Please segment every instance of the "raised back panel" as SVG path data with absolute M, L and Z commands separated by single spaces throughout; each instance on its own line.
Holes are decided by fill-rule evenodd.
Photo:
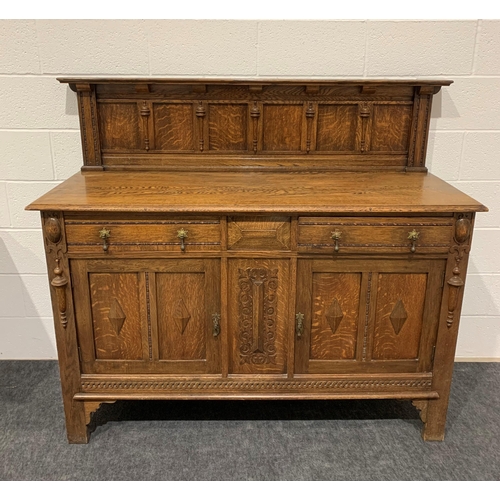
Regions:
M 78 92 L 83 147 L 84 169 L 161 169 L 178 170 L 193 169 L 219 170 L 250 169 L 365 170 L 425 171 L 425 161 L 432 96 L 451 81 L 367 81 L 233 81 L 199 80 L 180 81 L 166 80 L 109 80 L 61 79 Z

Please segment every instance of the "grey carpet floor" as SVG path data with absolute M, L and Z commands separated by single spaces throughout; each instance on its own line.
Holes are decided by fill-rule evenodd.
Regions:
M 50 361 L 0 361 L 0 480 L 500 480 L 500 363 L 456 363 L 448 417 L 447 434 L 444 442 L 424 443 L 420 435 L 421 424 L 417 412 L 408 401 L 220 401 L 121 402 L 103 406 L 93 422 L 96 427 L 88 445 L 69 445 L 66 440 L 57 363 Z

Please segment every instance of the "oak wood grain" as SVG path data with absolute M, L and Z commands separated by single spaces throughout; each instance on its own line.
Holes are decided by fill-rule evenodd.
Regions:
M 223 150 L 232 151 L 248 150 L 247 141 L 247 122 L 248 106 L 245 104 L 229 104 L 225 105 L 219 104 L 211 104 L 209 107 L 209 119 L 208 123 L 209 131 L 209 149 L 215 151 Z
M 395 274 L 381 273 L 378 280 L 377 300 L 375 305 L 376 311 L 372 359 L 417 359 L 422 332 L 424 305 L 427 282 L 427 274 Z
M 404 105 L 373 105 L 373 121 L 371 137 L 371 151 L 407 151 L 409 139 L 412 114 L 412 107 Z
M 318 151 L 354 151 L 355 147 L 356 131 L 356 121 L 357 105 L 353 104 L 347 105 L 326 105 L 320 104 L 318 107 L 318 115 L 316 149 Z
M 153 109 L 155 141 L 156 149 L 168 151 L 176 151 L 180 150 L 189 151 L 194 151 L 195 147 L 194 143 L 193 126 L 193 107 L 191 103 L 186 104 L 178 103 L 155 103 Z
M 89 281 L 93 326 L 92 330 L 95 344 L 96 359 L 143 359 L 141 332 L 141 320 L 138 281 L 139 279 L 136 273 L 90 273 Z
M 290 174 L 252 172 L 248 173 L 220 172 L 215 175 L 209 172 L 198 172 L 195 176 L 186 172 L 142 172 L 89 172 L 76 174 L 29 205 L 28 210 L 54 210 L 100 212 L 104 211 L 129 212 L 165 212 L 166 206 L 171 214 L 245 213 L 261 213 L 265 212 L 297 214 L 320 213 L 324 214 L 369 213 L 421 213 L 467 211 L 487 211 L 486 207 L 435 176 L 428 174 L 382 173 L 307 173 L 303 172 Z
M 358 316 L 360 304 L 361 273 L 314 273 L 312 288 L 312 310 L 307 313 L 312 315 L 311 328 L 310 355 L 311 359 L 353 359 L 355 356 L 358 325 Z
M 156 296 L 158 312 L 158 331 L 160 359 L 169 360 L 206 360 L 206 321 L 205 314 L 206 308 L 204 298 L 205 277 L 204 273 L 156 273 L 156 285 L 157 289 Z
M 125 148 L 136 149 L 141 149 L 141 140 L 139 132 L 139 116 L 136 103 L 102 103 L 99 107 L 99 116 L 101 139 L 101 143 L 104 150 Z

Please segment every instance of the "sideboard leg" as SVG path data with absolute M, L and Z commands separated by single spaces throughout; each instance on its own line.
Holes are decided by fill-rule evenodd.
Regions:
M 66 412 L 66 425 L 68 442 L 71 444 L 87 444 L 89 440 L 89 431 L 87 425 L 87 420 L 84 403 L 79 401 L 73 401 L 70 408 L 65 408 Z
M 443 441 L 445 436 L 445 431 L 448 403 L 448 397 L 435 400 L 429 400 L 427 405 L 426 420 L 422 434 L 424 441 Z

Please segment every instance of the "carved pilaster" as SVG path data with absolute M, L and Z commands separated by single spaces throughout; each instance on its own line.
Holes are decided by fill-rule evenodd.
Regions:
M 151 112 L 146 100 L 144 100 L 142 105 L 140 109 L 140 114 L 143 120 L 143 125 L 144 145 L 144 149 L 148 152 L 150 148 L 149 129 L 149 119 Z
M 358 106 L 359 117 L 358 126 L 358 150 L 363 153 L 368 152 L 370 148 L 370 129 L 372 118 L 372 103 L 361 102 Z
M 254 102 L 251 111 L 250 115 L 252 119 L 253 135 L 253 150 L 254 154 L 257 153 L 258 141 L 258 123 L 260 116 L 260 109 L 255 100 Z
M 306 149 L 307 153 L 309 153 L 311 149 L 311 145 L 312 125 L 313 119 L 315 115 L 315 111 L 314 107 L 312 103 L 309 103 L 306 113 L 307 125 L 307 130 Z
M 50 282 L 56 293 L 57 307 L 61 326 L 66 329 L 68 321 L 67 318 L 67 307 L 66 288 L 69 282 L 63 268 L 64 255 L 66 251 L 66 245 L 63 228 L 64 222 L 61 214 L 57 212 L 44 212 L 42 215 L 42 222 L 47 259 L 49 267 L 49 273 L 52 272 L 54 276 Z
M 60 260 L 58 257 L 56 260 L 56 267 L 54 270 L 55 277 L 51 281 L 51 285 L 55 288 L 56 292 L 60 318 L 61 325 L 65 328 L 67 327 L 67 317 L 66 313 L 67 307 L 66 292 L 66 288 L 68 281 L 60 267 Z
M 452 270 L 452 276 L 446 281 L 449 287 L 448 300 L 448 312 L 446 322 L 449 329 L 454 321 L 455 312 L 459 302 L 459 297 L 465 283 L 462 276 L 461 263 L 470 251 L 470 239 L 472 232 L 471 214 L 459 214 L 456 219 L 454 231 L 454 240 L 457 244 L 451 246 L 450 253 L 455 253 L 455 265 Z
M 204 148 L 204 119 L 206 115 L 206 110 L 204 105 L 202 101 L 199 101 L 199 103 L 196 109 L 196 115 L 198 119 L 199 143 L 199 148 L 200 152 L 203 152 Z

